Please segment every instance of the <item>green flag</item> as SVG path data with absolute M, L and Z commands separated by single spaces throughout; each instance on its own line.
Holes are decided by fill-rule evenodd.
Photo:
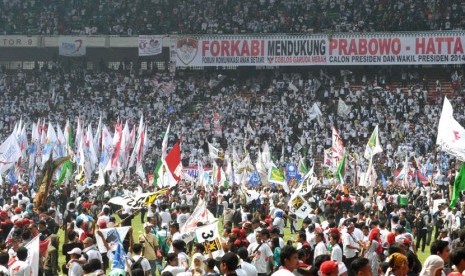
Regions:
M 73 164 L 71 160 L 66 160 L 63 164 L 61 168 L 60 174 L 58 178 L 55 182 L 55 185 L 61 185 L 68 175 L 68 179 L 71 179 L 73 172 Z M 65 131 L 64 135 L 67 142 L 67 150 L 69 156 L 70 154 L 70 150 L 72 149 L 73 143 L 73 136 L 71 124 L 70 125 L 68 120 L 65 126 Z
M 338 183 L 344 183 L 345 175 L 345 166 L 346 154 L 344 151 L 344 154 L 337 168 L 335 175 L 336 179 L 340 182 Z
M 154 171 L 153 186 L 158 185 L 158 182 L 162 180 L 163 178 L 163 164 L 161 160 L 162 159 L 158 160 L 156 167 Z
M 459 173 L 457 174 L 455 179 L 454 184 L 450 206 L 452 208 L 454 208 L 460 196 L 460 193 L 465 190 L 465 163 L 462 163 Z
M 302 174 L 300 175 L 305 176 L 309 171 L 309 169 L 306 163 L 304 158 L 301 158 L 298 165 L 298 170 L 299 174 Z

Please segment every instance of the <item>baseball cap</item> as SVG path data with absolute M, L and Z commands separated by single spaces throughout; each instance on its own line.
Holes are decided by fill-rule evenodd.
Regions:
M 338 269 L 338 263 L 333 261 L 326 261 L 322 263 L 319 270 L 321 273 L 328 274 L 336 272 Z
M 107 224 L 105 220 L 100 220 L 99 222 L 98 220 L 98 225 L 99 229 L 103 229 L 107 228 Z
M 161 228 L 166 229 L 168 228 L 168 224 L 166 223 L 162 223 L 161 226 Z
M 152 226 L 154 225 L 149 222 L 145 222 L 144 224 L 144 228 L 147 227 L 154 227 Z
M 81 255 L 82 253 L 81 249 L 76 247 L 77 248 L 74 248 L 70 251 L 66 253 L 70 255 L 73 254 Z

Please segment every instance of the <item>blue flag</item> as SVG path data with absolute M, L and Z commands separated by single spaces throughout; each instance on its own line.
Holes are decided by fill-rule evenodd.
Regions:
M 249 185 L 253 187 L 259 185 L 261 181 L 259 174 L 257 170 L 253 170 L 248 176 L 248 179 Z
M 10 185 L 16 184 L 17 183 L 17 179 L 14 173 L 14 168 L 12 168 L 14 167 L 10 168 L 7 178 L 8 181 Z
M 287 163 L 286 166 L 286 178 L 288 181 L 293 178 L 297 178 L 297 169 L 295 165 L 291 163 Z
M 384 174 L 381 174 L 381 179 L 383 187 L 384 188 L 385 188 L 389 185 L 388 184 L 385 178 Z
M 118 242 L 117 247 L 114 254 L 114 257 L 112 265 L 112 270 L 115 269 L 125 269 L 125 262 L 126 254 L 122 245 L 121 242 Z

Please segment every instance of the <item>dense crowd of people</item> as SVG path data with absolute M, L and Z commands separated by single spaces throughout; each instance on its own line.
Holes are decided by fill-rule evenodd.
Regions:
M 297 72 L 287 73 L 276 70 L 272 72 L 257 71 L 253 76 L 246 73 L 186 73 L 174 78 L 165 73 L 139 69 L 134 65 L 112 70 L 84 70 L 80 65 L 74 65 L 67 69 L 59 63 L 51 63 L 48 70 L 44 67 L 28 71 L 0 71 L 0 102 L 4 107 L 0 112 L 0 127 L 2 140 L 6 139 L 21 118 L 29 127 L 39 119 L 63 126 L 68 119 L 75 126 L 79 118 L 82 125 L 92 124 L 95 129 L 100 118 L 111 129 L 118 119 L 129 122 L 130 126 L 137 124 L 142 115 L 147 123 L 149 143 L 145 171 L 152 171 L 160 154 L 160 147 L 167 125 L 171 121 L 170 145 L 182 136 L 182 157 L 184 166 L 194 166 L 200 161 L 207 166 L 211 166 L 207 141 L 231 156 L 234 149 L 242 159 L 245 148 L 254 161 L 264 142 L 269 144 L 272 156 L 279 164 L 292 163 L 297 164 L 302 156 L 310 166 L 318 161 L 323 161 L 324 150 L 331 147 L 332 126 L 336 128 L 348 152 L 356 154 L 355 158 L 360 171 L 367 170 L 367 161 L 362 158 L 366 143 L 375 126 L 379 123 L 379 137 L 385 151 L 375 159 L 375 170 L 383 174 L 387 180 L 392 180 L 396 170 L 402 167 L 406 154 L 422 172 L 426 176 L 436 172 L 439 165 L 443 174 L 456 167 L 454 161 L 434 150 L 437 125 L 441 111 L 443 99 L 440 82 L 433 79 L 428 82 L 437 82 L 436 88 L 432 89 L 418 71 L 405 71 L 397 76 L 392 74 L 389 69 L 383 69 L 372 76 L 355 72 L 350 75 L 327 74 L 322 70 L 316 70 L 310 73 Z M 458 89 L 452 99 L 455 110 L 462 110 L 465 100 Z M 338 114 L 338 104 L 340 98 L 351 108 L 346 117 Z M 462 82 L 462 73 L 450 67 L 451 81 Z M 465 123 L 465 116 L 458 111 L 454 116 L 459 123 Z M 316 119 L 313 107 L 315 102 L 323 114 Z M 389 84 L 397 81 L 400 87 L 394 87 Z M 347 170 L 348 175 L 354 177 L 353 170 Z M 438 185 L 445 184 L 440 175 Z
M 128 2 L 119 0 L 115 1 L 90 1 L 84 0 L 60 1 L 55 0 L 25 1 L 14 0 L 12 1 L 0 1 L 0 34 L 24 34 L 61 35 L 80 34 L 84 35 L 99 34 L 121 35 L 166 34 L 178 33 L 187 34 L 230 34 L 253 33 L 279 33 L 340 32 L 406 31 L 441 30 L 463 29 L 465 23 L 463 17 L 465 7 L 462 2 L 457 0 L 449 1 L 430 0 L 426 1 L 413 0 L 408 2 L 402 1 L 306 0 L 261 0 L 256 2 L 244 1 L 223 1 L 211 0 L 206 2 L 199 0 L 179 1 L 157 0 L 148 1 L 144 0 Z
M 52 186 L 44 206 L 33 206 L 38 186 L 30 185 L 26 176 L 16 183 L 5 180 L 0 199 L 0 249 L 0 272 L 4 275 L 116 275 L 245 275 L 443 275 L 461 275 L 464 269 L 465 232 L 461 229 L 465 220 L 465 207 L 460 199 L 455 206 L 449 206 L 457 167 L 453 157 L 435 152 L 435 137 L 443 99 L 440 81 L 420 77 L 425 73 L 419 68 L 397 72 L 385 67 L 370 75 L 355 70 L 342 73 L 322 69 L 288 72 L 279 70 L 246 72 L 182 72 L 173 77 L 166 73 L 139 69 L 136 64 L 122 64 L 120 68 L 87 70 L 77 64 L 70 66 L 51 61 L 47 67 L 9 71 L 2 68 L 0 74 L 0 128 L 3 140 L 10 134 L 18 120 L 29 126 L 38 120 L 64 125 L 66 120 L 96 126 L 99 117 L 110 128 L 119 118 L 135 126 L 143 114 L 148 130 L 149 146 L 144 162 L 146 172 L 152 171 L 161 153 L 163 134 L 170 121 L 169 146 L 182 137 L 181 148 L 183 167 L 195 165 L 200 161 L 209 168 L 215 161 L 209 157 L 208 141 L 228 155 L 236 152 L 243 158 L 248 152 L 253 162 L 265 143 L 269 145 L 272 158 L 278 165 L 297 164 L 302 157 L 307 164 L 321 168 L 325 149 L 331 147 L 332 126 L 336 128 L 350 157 L 346 169 L 346 187 L 342 188 L 332 181 L 324 182 L 331 176 L 319 174 L 320 183 L 302 195 L 311 207 L 310 215 L 298 219 L 288 205 L 296 184 L 289 184 L 291 191 L 287 192 L 279 185 L 246 186 L 242 183 L 231 183 L 227 186 L 184 180 L 156 199 L 150 207 L 133 209 L 108 203 L 110 199 L 120 196 L 132 196 L 157 189 L 152 183 L 143 182 L 135 176 L 113 182 L 106 178 L 103 187 L 87 189 L 72 179 L 69 185 Z M 194 211 L 203 201 L 221 226 L 221 255 L 215 255 L 202 243 L 186 239 L 182 229 Z M 373 158 L 379 178 L 368 187 L 356 186 L 356 174 L 366 170 L 368 165 L 362 153 L 375 125 L 379 125 L 379 139 L 384 151 Z M 128 254 L 120 267 L 113 266 L 121 254 L 103 240 L 106 251 L 97 245 L 97 238 L 117 226 L 131 226 L 121 245 Z M 419 182 L 413 176 L 398 183 L 395 175 L 408 159 L 412 170 L 421 170 L 428 178 Z M 40 236 L 39 271 L 31 272 L 29 242 Z M 455 110 L 462 110 L 465 103 L 459 85 L 451 97 Z M 450 82 L 462 83 L 462 71 L 449 67 Z M 350 107 L 344 116 L 337 110 L 340 99 Z M 250 201 L 243 189 L 254 190 L 260 196 Z M 417 253 L 429 251 L 431 255 L 422 263 Z M 462 125 L 465 121 L 463 111 L 453 114 Z M 59 241 L 60 231 L 64 231 L 64 241 Z M 433 92 L 428 82 L 437 84 Z M 141 233 L 133 232 L 141 223 Z
M 27 185 L 15 184 L 3 191 L 0 232 L 0 272 L 4 275 L 142 275 L 182 276 L 193 275 L 263 275 L 323 275 L 327 276 L 348 275 L 393 275 L 397 276 L 416 275 L 426 276 L 461 275 L 465 270 L 465 231 L 463 227 L 465 207 L 461 201 L 456 207 L 449 207 L 447 194 L 443 196 L 433 183 L 418 187 L 413 191 L 392 187 L 385 189 L 376 187 L 370 196 L 370 190 L 360 187 L 342 191 L 331 185 L 314 189 L 305 195 L 312 209 L 311 213 L 300 221 L 288 208 L 289 194 L 278 188 L 256 188 L 260 193 L 259 199 L 248 202 L 236 184 L 226 187 L 205 187 L 182 182 L 169 192 L 160 196 L 147 209 L 133 209 L 105 203 L 113 196 L 137 194 L 139 187 L 149 192 L 153 187 L 137 183 L 121 185 L 108 184 L 102 188 L 77 192 L 75 182 L 66 187 L 53 187 L 45 206 L 33 208 L 33 198 Z M 200 202 L 208 202 L 210 210 L 223 226 L 220 238 L 222 254 L 216 256 L 204 243 L 185 240 L 182 230 Z M 121 245 L 128 254 L 121 267 L 113 266 L 119 254 L 110 247 L 102 232 L 120 226 L 131 226 Z M 39 271 L 33 271 L 27 260 L 30 251 L 24 246 L 36 237 L 40 238 L 40 252 Z M 107 250 L 103 251 L 95 241 L 100 235 Z M 418 254 L 427 252 L 429 256 L 421 263 Z M 434 200 L 443 198 L 445 202 L 435 206 Z M 142 230 L 135 234 L 134 227 L 142 224 Z M 64 241 L 60 241 L 58 233 L 64 230 Z M 65 256 L 65 261 L 59 261 L 61 253 Z M 197 222 L 198 228 L 204 224 Z

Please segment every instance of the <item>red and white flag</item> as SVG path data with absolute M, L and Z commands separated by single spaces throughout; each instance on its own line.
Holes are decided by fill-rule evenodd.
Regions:
M 173 147 L 163 161 L 163 162 L 165 166 L 168 170 L 170 188 L 176 185 L 181 179 L 182 171 L 181 155 L 180 146 L 180 141 L 178 141 Z

